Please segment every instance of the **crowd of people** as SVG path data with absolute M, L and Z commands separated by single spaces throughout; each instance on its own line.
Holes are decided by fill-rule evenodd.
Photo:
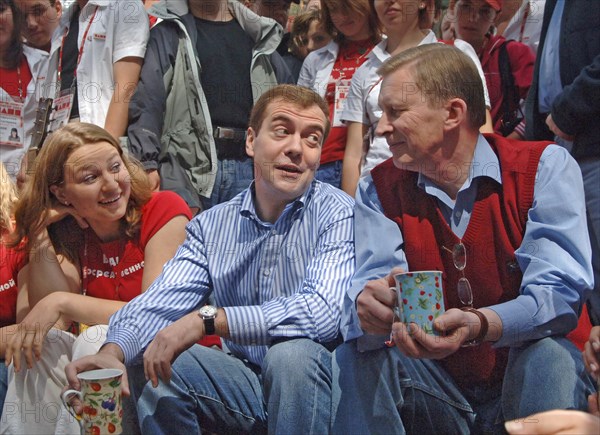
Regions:
M 0 0 L 0 383 L 0 434 L 79 433 L 80 426 L 59 398 L 65 387 L 80 389 L 79 373 L 101 367 L 124 370 L 123 433 L 512 433 L 600 434 L 600 109 L 600 2 L 589 0 L 105 0 Z M 399 317 L 395 275 L 404 271 L 441 271 L 445 312 L 435 319 L 431 332 Z

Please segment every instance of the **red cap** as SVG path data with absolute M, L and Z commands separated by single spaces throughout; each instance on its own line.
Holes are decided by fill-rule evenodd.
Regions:
M 502 9 L 502 0 L 484 0 L 488 5 L 494 9 L 494 10 L 499 11 Z

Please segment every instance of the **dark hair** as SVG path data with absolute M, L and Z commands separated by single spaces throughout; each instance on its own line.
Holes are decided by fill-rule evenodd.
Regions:
M 250 115 L 249 126 L 258 134 L 266 115 L 266 111 L 270 103 L 278 100 L 295 105 L 303 109 L 316 105 L 321 109 L 325 116 L 326 123 L 323 142 L 330 131 L 329 109 L 328 105 L 322 97 L 315 92 L 307 88 L 295 85 L 286 84 L 282 84 L 274 87 L 262 94 L 255 104 Z
M 291 34 L 292 38 L 297 35 L 304 34 L 308 32 L 313 21 L 321 21 L 322 17 L 320 16 L 322 15 L 320 10 L 313 9 L 309 11 L 302 13 L 296 16 L 294 20 L 292 25 Z
M 23 47 L 21 39 L 21 24 L 22 22 L 20 10 L 16 6 L 14 0 L 0 0 L 0 11 L 4 11 L 7 7 L 11 9 L 13 17 L 13 31 L 11 37 L 11 42 L 7 50 L 3 54 L 4 67 L 7 69 L 15 69 L 21 63 L 23 52 Z

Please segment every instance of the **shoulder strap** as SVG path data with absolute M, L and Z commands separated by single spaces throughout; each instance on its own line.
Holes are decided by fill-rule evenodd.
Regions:
M 512 40 L 507 40 L 499 47 L 499 54 L 498 63 L 501 82 L 501 89 L 503 97 L 502 108 L 503 130 L 505 125 L 511 125 L 511 119 L 513 112 L 510 107 L 518 107 L 519 103 L 519 97 L 515 86 L 510 59 L 508 55 L 507 46 Z M 512 132 L 510 131 L 502 131 L 503 135 L 506 136 Z

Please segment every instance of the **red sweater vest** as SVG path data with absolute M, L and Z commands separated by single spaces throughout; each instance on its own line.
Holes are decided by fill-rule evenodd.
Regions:
M 474 307 L 485 307 L 514 299 L 519 295 L 522 273 L 513 253 L 521 244 L 525 230 L 528 211 L 532 205 L 536 173 L 541 154 L 548 144 L 547 142 L 531 142 L 527 144 L 506 139 L 497 135 L 486 135 L 487 140 L 499 158 L 500 167 L 489 167 L 487 171 L 501 171 L 502 185 L 487 177 L 480 178 L 477 195 L 469 224 L 462 240 L 467 250 L 467 264 L 464 272 L 473 289 Z M 405 243 L 404 250 L 411 270 L 441 270 L 443 274 L 443 286 L 446 309 L 462 306 L 456 293 L 457 281 L 461 276 L 452 263 L 452 254 L 442 247 L 451 249 L 459 241 L 445 221 L 435 198 L 429 195 L 417 186 L 418 173 L 397 169 L 391 158 L 371 171 L 377 193 L 386 216 L 396 222 L 401 228 Z M 479 346 L 461 349 L 441 362 L 459 385 L 478 383 L 494 384 L 501 381 L 507 362 L 508 348 L 493 349 L 489 342 Z

